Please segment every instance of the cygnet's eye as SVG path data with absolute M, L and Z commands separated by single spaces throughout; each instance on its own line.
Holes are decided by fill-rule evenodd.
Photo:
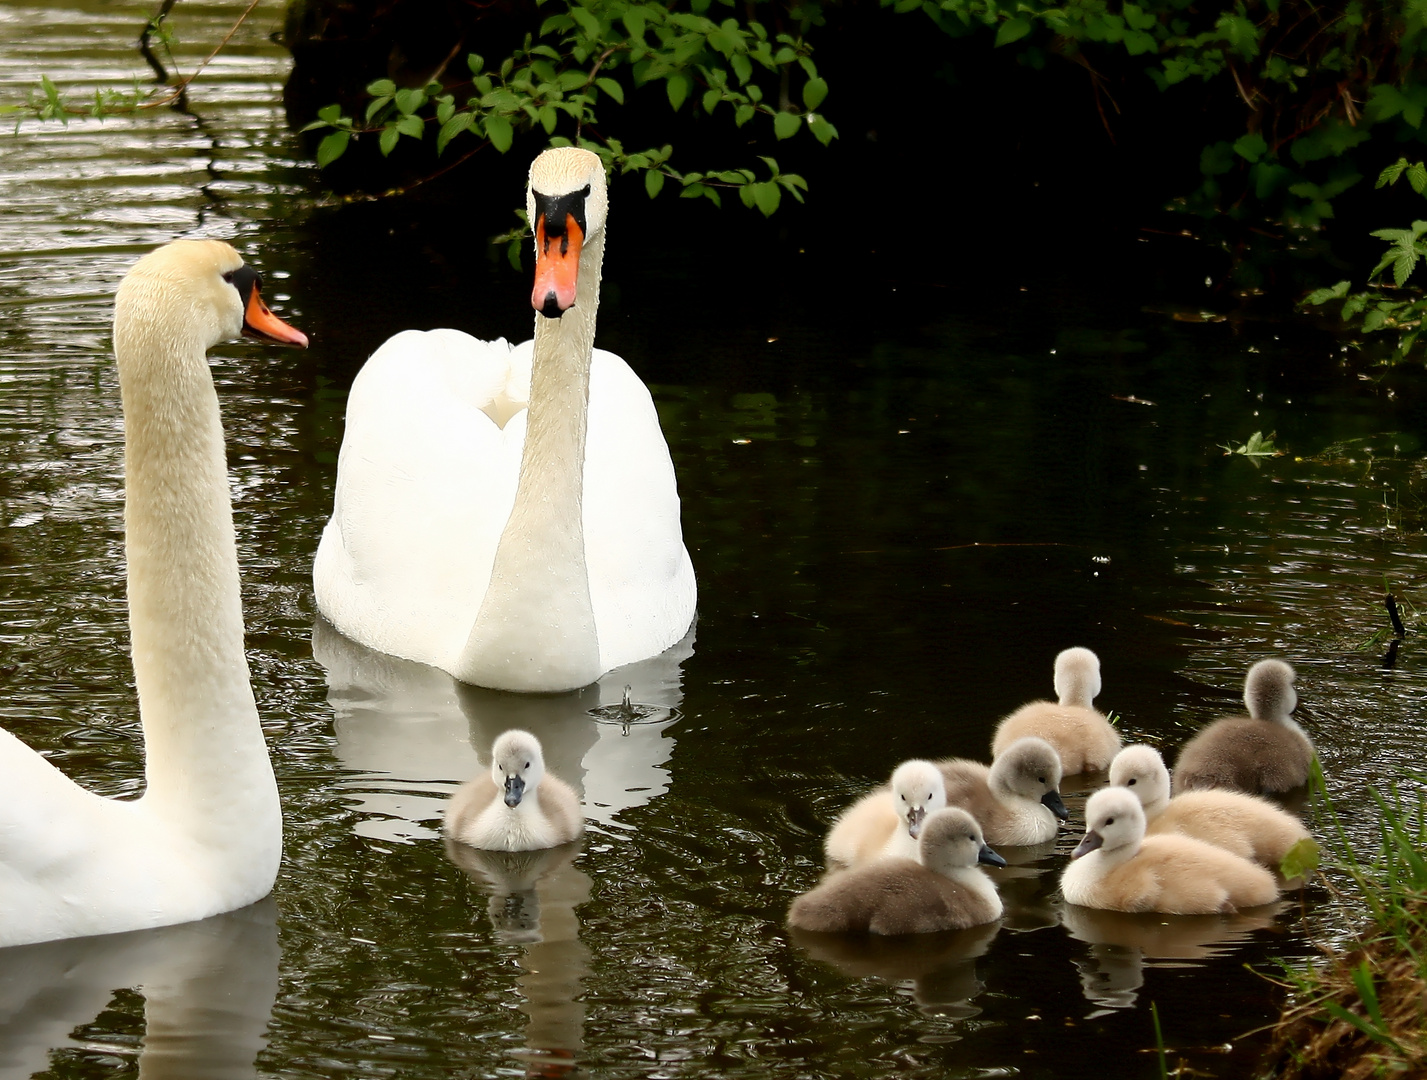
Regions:
M 1104 823 L 1108 826 L 1109 825 L 1113 825 L 1116 819 L 1112 817 L 1105 820 L 1107 821 Z
M 1046 783 L 1045 776 L 1040 776 L 1042 777 L 1038 777 L 1038 782 L 1042 784 Z
M 900 797 L 903 802 L 907 801 L 905 794 L 902 794 Z
M 1135 778 L 1131 778 L 1126 782 L 1126 786 L 1134 786 L 1137 781 Z
M 526 769 L 530 768 L 531 762 L 527 761 L 523 767 L 525 769 Z

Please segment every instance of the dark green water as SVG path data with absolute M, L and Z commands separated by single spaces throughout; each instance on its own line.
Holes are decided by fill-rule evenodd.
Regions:
M 1168 308 L 1211 302 L 1165 283 L 1181 250 L 1146 243 L 1123 253 L 1113 276 L 1067 260 L 1030 274 L 970 264 L 931 283 L 860 236 L 806 255 L 785 238 L 750 260 L 724 250 L 721 219 L 617 187 L 599 343 L 624 355 L 654 389 L 679 474 L 686 536 L 700 579 L 700 620 L 685 647 L 575 696 L 520 698 L 458 687 L 447 676 L 360 652 L 314 627 L 309 566 L 329 503 L 346 387 L 364 357 L 395 329 L 451 325 L 487 337 L 528 334 L 528 283 L 487 255 L 449 194 L 375 205 L 331 202 L 280 115 L 284 54 L 267 40 L 280 9 L 265 3 L 191 95 L 194 113 L 22 128 L 0 143 L 0 658 L 5 725 L 96 790 L 133 794 L 142 780 L 123 602 L 121 424 L 108 330 L 112 289 L 137 255 L 180 234 L 230 238 L 265 271 L 279 312 L 314 336 L 310 353 L 224 346 L 214 363 L 227 426 L 254 681 L 285 800 L 287 857 L 272 901 L 198 926 L 0 952 L 0 1077 L 312 1077 L 559 1075 L 571 1065 L 597 1077 L 1158 1076 L 1148 1005 L 1157 1002 L 1171 1050 L 1212 1076 L 1248 1076 L 1278 1002 L 1277 962 L 1313 952 L 1297 908 L 1238 921 L 1063 916 L 1054 885 L 1077 831 L 998 874 L 1009 913 L 999 927 L 909 942 L 792 941 L 780 925 L 789 899 L 817 879 L 822 830 L 842 806 L 908 756 L 985 753 L 996 717 L 1049 691 L 1052 656 L 1075 643 L 1101 653 L 1108 707 L 1131 733 L 1167 747 L 1233 704 L 1252 661 L 1282 655 L 1298 665 L 1301 709 L 1351 831 L 1372 837 L 1368 786 L 1420 767 L 1423 659 L 1410 637 L 1390 668 L 1360 644 L 1381 626 L 1383 575 L 1410 596 L 1423 573 L 1420 449 L 1427 426 L 1420 386 L 1369 384 L 1338 362 L 1336 343 L 1294 323 L 1176 321 Z M 503 728 L 537 730 L 555 769 L 584 788 L 592 823 L 582 847 L 525 865 L 449 857 L 435 829 L 442 799 Z M 148 12 L 142 5 L 90 1 L 0 8 L 0 90 L 11 100 L 42 71 L 69 84 L 114 85 L 144 70 L 127 45 Z M 244 5 L 181 3 L 179 58 L 191 66 Z M 589 715 L 625 686 L 678 716 L 624 732 Z M 1289 453 L 1258 466 L 1217 449 L 1272 430 Z M 1313 934 L 1341 935 L 1353 915 L 1310 893 Z M 670 219 L 688 222 L 679 244 L 663 243 Z

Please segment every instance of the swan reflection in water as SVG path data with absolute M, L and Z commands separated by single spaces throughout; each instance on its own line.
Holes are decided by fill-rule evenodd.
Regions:
M 75 1040 L 74 1031 L 91 1023 L 110 1006 L 117 991 L 138 988 L 144 997 L 144 1034 L 138 1046 L 137 1069 L 143 1080 L 256 1080 L 255 1058 L 267 1046 L 266 1034 L 278 987 L 279 955 L 275 904 L 270 898 L 243 909 L 196 922 L 154 929 L 0 949 L 0 1080 L 21 1080 L 52 1069 L 51 1052 L 80 1046 L 97 1050 L 95 1039 Z M 102 1052 L 128 1055 L 129 1045 L 117 1045 Z
M 464 685 L 440 670 L 371 651 L 347 639 L 319 617 L 314 627 L 313 654 L 326 671 L 340 762 L 351 774 L 344 783 L 360 816 L 355 832 L 374 839 L 399 842 L 437 838 L 446 801 L 456 786 L 488 766 L 491 745 L 501 733 L 514 727 L 528 730 L 542 742 L 548 771 L 569 783 L 583 796 L 585 819 L 612 833 L 627 828 L 616 819 L 621 812 L 646 803 L 669 788 L 668 761 L 674 742 L 665 732 L 677 718 L 682 696 L 682 664 L 693 652 L 694 631 L 661 655 L 614 670 L 584 690 L 561 694 L 514 694 Z M 598 721 L 590 710 L 615 711 L 628 685 L 632 701 L 657 708 L 647 720 L 627 725 Z
M 588 972 L 589 952 L 578 938 L 579 924 L 575 909 L 590 899 L 592 880 L 572 864 L 581 847 L 580 840 L 551 849 L 527 852 L 499 852 L 476 849 L 446 838 L 447 856 L 488 894 L 487 910 L 497 941 L 523 948 L 516 962 L 525 971 L 516 981 L 525 999 L 519 1008 L 526 1014 L 525 1049 L 516 1054 L 525 1061 L 528 1076 L 560 1077 L 576 1069 L 583 1046 L 584 1005 L 580 999 L 581 983 Z
M 970 1002 L 986 988 L 977 975 L 975 960 L 985 954 L 1002 926 L 999 921 L 960 930 L 888 937 L 872 934 L 842 934 L 789 929 L 791 939 L 814 959 L 822 961 L 855 978 L 874 976 L 892 984 L 908 984 L 912 998 L 924 1013 L 961 1020 L 973 1018 L 982 1011 Z
M 1144 983 L 1144 969 L 1157 966 L 1185 966 L 1184 961 L 1202 961 L 1226 954 L 1255 931 L 1269 927 L 1287 902 L 1282 902 L 1230 915 L 1174 915 L 1155 913 L 1123 913 L 1063 904 L 1062 921 L 1072 937 L 1091 945 L 1085 958 L 1076 961 L 1085 998 L 1101 1008 L 1091 1013 L 1090 1017 L 1106 1015 L 1111 1010 L 1133 1008 Z M 1174 964 L 1156 965 L 1155 960 L 1169 960 Z

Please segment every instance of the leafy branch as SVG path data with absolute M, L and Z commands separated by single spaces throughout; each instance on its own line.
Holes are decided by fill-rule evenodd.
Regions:
M 306 130 L 326 130 L 315 155 L 323 169 L 344 155 L 355 138 L 376 135 L 378 152 L 388 157 L 404 138 L 422 142 L 432 128 L 438 156 L 457 139 L 507 152 L 520 132 L 543 130 L 555 145 L 576 143 L 599 153 L 608 167 L 621 173 L 643 172 L 647 194 L 657 198 L 668 180 L 677 183 L 682 197 L 705 197 L 721 206 L 720 189 L 736 189 L 744 205 L 771 216 L 786 192 L 800 201 L 807 186 L 801 175 L 782 172 L 773 157 L 758 155 L 769 175 L 762 179 L 750 168 L 683 172 L 670 165 L 672 145 L 634 151 L 599 128 L 599 111 L 608 101 L 618 106 L 645 88 L 661 86 L 669 107 L 678 114 L 689 103 L 689 114 L 726 115 L 738 130 L 758 120 L 769 123 L 775 140 L 788 140 L 804 128 L 824 146 L 837 136 L 836 128 L 818 110 L 829 93 L 801 33 L 771 32 L 759 21 L 727 18 L 718 23 L 705 14 L 714 0 L 692 0 L 692 11 L 678 11 L 657 2 L 633 3 L 622 0 L 565 0 L 564 9 L 546 17 L 537 33 L 492 69 L 477 53 L 467 57 L 470 80 L 451 86 L 434 81 L 421 88 L 398 87 L 391 79 L 378 79 L 366 87 L 371 97 L 360 120 L 329 104 Z M 792 101 L 791 86 L 801 76 L 799 103 Z

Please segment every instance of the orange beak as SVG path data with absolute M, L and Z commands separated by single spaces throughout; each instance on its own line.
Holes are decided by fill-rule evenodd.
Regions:
M 583 232 L 573 216 L 567 214 L 563 235 L 552 237 L 547 234 L 545 217 L 542 213 L 536 224 L 536 263 L 532 302 L 534 309 L 549 318 L 557 318 L 575 303 L 579 263 L 583 240 Z
M 259 288 L 255 280 L 245 306 L 243 333 L 248 336 L 277 343 L 306 348 L 309 343 L 308 337 L 302 332 L 290 326 L 274 315 L 262 300 Z

